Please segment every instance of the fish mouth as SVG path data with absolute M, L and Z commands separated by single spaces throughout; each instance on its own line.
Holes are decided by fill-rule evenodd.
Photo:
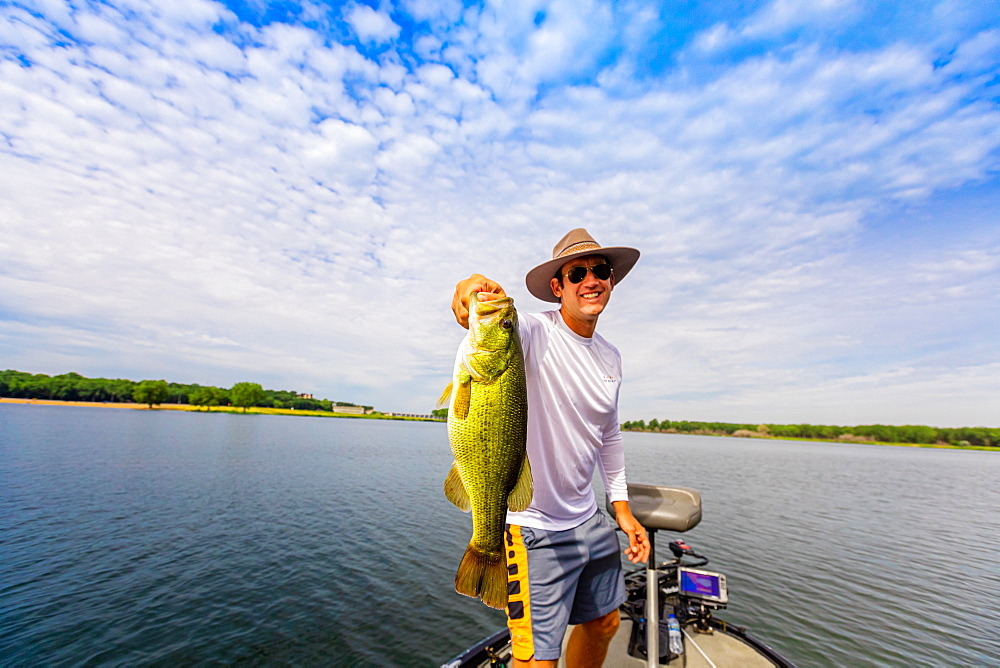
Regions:
M 473 293 L 473 297 L 475 302 L 475 312 L 477 317 L 481 319 L 488 318 L 508 309 L 512 306 L 514 300 L 510 297 L 500 297 L 496 299 L 488 300 L 480 300 L 480 295 L 484 295 L 489 293 Z
M 506 304 L 512 302 L 513 298 L 506 296 L 500 296 L 494 299 L 486 299 L 485 296 L 494 293 L 478 292 L 473 292 L 473 296 L 477 304 Z

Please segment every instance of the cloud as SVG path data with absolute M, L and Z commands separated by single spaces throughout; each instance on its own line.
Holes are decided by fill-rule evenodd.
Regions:
M 463 11 L 463 3 L 459 0 L 404 0 L 401 4 L 412 18 L 416 21 L 427 21 L 437 25 L 446 26 L 458 22 Z
M 557 0 L 553 2 L 525 2 L 494 6 L 479 17 L 475 41 L 463 47 L 474 61 L 476 78 L 497 97 L 511 101 L 533 97 L 538 86 L 592 73 L 612 41 L 613 33 L 612 9 L 606 4 L 597 2 L 572 2 Z
M 365 5 L 351 3 L 345 9 L 345 19 L 363 42 L 369 42 L 384 43 L 397 38 L 400 32 L 400 27 L 385 13 L 377 11 Z
M 371 182 L 375 175 L 374 155 L 379 142 L 363 127 L 334 119 L 327 119 L 317 126 L 319 137 L 308 142 L 301 151 L 308 172 L 317 180 L 326 183 L 344 183 L 360 188 Z
M 843 23 L 848 19 L 857 17 L 860 11 L 855 0 L 818 0 L 814 1 L 794 0 L 773 0 L 748 20 L 740 32 L 742 37 L 749 38 L 780 35 L 786 31 L 806 25 L 821 25 L 827 27 Z
M 772 39 L 805 28 L 820 30 L 829 30 L 846 25 L 857 19 L 861 12 L 855 0 L 772 0 L 756 12 L 739 22 L 735 27 L 728 22 L 720 22 L 696 35 L 693 43 L 696 50 L 703 53 L 716 52 L 736 47 L 753 40 Z

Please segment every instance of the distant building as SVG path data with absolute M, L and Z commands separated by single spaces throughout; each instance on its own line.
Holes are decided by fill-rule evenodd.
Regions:
M 298 393 L 296 396 L 297 398 L 313 400 L 314 398 L 313 394 L 309 393 Z
M 416 418 L 432 420 L 438 420 L 443 421 L 446 419 L 428 414 L 415 414 L 409 413 L 391 412 L 387 412 L 383 415 L 394 417 L 401 417 Z
M 331 407 L 333 412 L 338 413 L 359 415 L 372 413 L 373 409 L 367 409 L 362 406 L 343 406 L 335 405 Z

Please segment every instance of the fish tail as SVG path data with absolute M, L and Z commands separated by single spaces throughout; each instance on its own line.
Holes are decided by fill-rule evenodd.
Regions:
M 508 574 L 503 553 L 489 553 L 469 543 L 455 577 L 455 588 L 458 593 L 475 598 L 480 598 L 487 606 L 497 609 L 504 609 L 508 601 Z

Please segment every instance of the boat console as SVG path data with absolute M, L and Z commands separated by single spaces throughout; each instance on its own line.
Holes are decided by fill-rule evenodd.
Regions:
M 727 607 L 729 594 L 725 575 L 701 569 L 710 561 L 708 557 L 695 551 L 684 540 L 674 539 L 668 545 L 674 559 L 657 563 L 655 553 L 655 536 L 658 531 L 686 532 L 698 525 L 702 518 L 701 495 L 696 489 L 631 483 L 627 486 L 631 513 L 647 530 L 651 548 L 649 561 L 645 568 L 638 568 L 625 575 L 627 598 L 621 609 L 628 632 L 614 642 L 605 665 L 617 668 L 657 668 L 665 664 L 672 666 L 707 666 L 738 665 L 742 667 L 794 668 L 793 664 L 738 626 L 713 617 L 713 612 Z M 511 655 L 510 635 L 508 629 L 502 629 L 456 657 L 441 668 L 494 668 L 508 665 Z M 669 636 L 679 630 L 662 619 L 673 613 L 682 635 L 678 653 L 670 650 Z M 607 511 L 614 517 L 614 506 L 608 502 Z
M 697 526 L 702 517 L 700 492 L 691 488 L 628 483 L 629 508 L 633 515 L 647 530 L 650 543 L 650 556 L 645 573 L 645 586 L 633 587 L 633 591 L 642 590 L 644 614 L 637 614 L 630 644 L 630 655 L 645 655 L 650 668 L 658 666 L 664 651 L 661 606 L 659 594 L 663 584 L 665 593 L 675 594 L 685 605 L 697 602 L 697 629 L 711 633 L 710 608 L 724 607 L 728 597 L 724 575 L 679 568 L 683 557 L 692 556 L 703 560 L 695 565 L 704 565 L 708 559 L 695 554 L 683 541 L 675 541 L 670 547 L 676 559 L 657 568 L 655 557 L 655 535 L 658 530 L 685 532 Z M 614 505 L 609 500 L 606 505 L 609 513 L 615 517 Z M 668 582 L 660 583 L 664 575 Z M 672 658 L 668 650 L 665 658 Z

